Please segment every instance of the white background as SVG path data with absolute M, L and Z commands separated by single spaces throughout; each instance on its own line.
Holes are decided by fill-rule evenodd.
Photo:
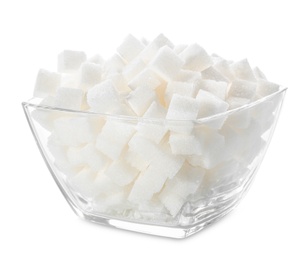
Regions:
M 306 221 L 306 162 L 305 141 L 306 49 L 305 31 L 306 19 L 304 1 L 217 1 L 159 1 L 115 1 L 83 1 L 11 1 L 0 1 L 0 44 L 1 122 L 0 149 L 1 153 L 0 192 L 0 259 L 178 259 L 305 259 Z M 82 221 L 73 213 L 53 181 L 39 153 L 22 111 L 21 102 L 31 97 L 37 71 L 41 67 L 52 70 L 56 69 L 56 55 L 64 49 L 83 50 L 89 54 L 100 53 L 106 58 L 114 51 L 126 34 L 131 33 L 138 37 L 144 36 L 150 40 L 162 32 L 175 43 L 187 43 L 198 42 L 210 53 L 215 52 L 228 59 L 238 60 L 247 57 L 253 66 L 258 65 L 271 80 L 289 88 L 274 137 L 253 185 L 244 200 L 230 215 L 194 236 L 184 240 L 167 239 L 104 227 Z

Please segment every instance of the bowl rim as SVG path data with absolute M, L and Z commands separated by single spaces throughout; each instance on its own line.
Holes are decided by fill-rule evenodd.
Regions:
M 38 109 L 48 110 L 62 112 L 86 115 L 93 115 L 106 117 L 109 119 L 123 120 L 134 121 L 159 122 L 159 123 L 164 122 L 182 123 L 187 122 L 191 122 L 196 124 L 200 124 L 211 121 L 216 120 L 220 118 L 225 117 L 237 112 L 243 111 L 261 104 L 272 99 L 276 96 L 283 94 L 287 91 L 287 87 L 280 86 L 279 90 L 269 95 L 262 97 L 257 100 L 251 102 L 242 106 L 232 109 L 226 111 L 221 113 L 218 113 L 214 115 L 206 117 L 198 118 L 194 120 L 186 119 L 177 119 L 155 118 L 145 117 L 124 115 L 98 112 L 83 110 L 76 110 L 56 107 L 47 105 L 43 105 L 39 104 L 42 100 L 41 98 L 32 98 L 27 101 L 22 102 L 22 106 L 27 107 L 32 107 Z

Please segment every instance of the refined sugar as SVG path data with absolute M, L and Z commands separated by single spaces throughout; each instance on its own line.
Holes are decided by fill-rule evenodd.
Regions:
M 130 34 L 126 36 L 126 37 L 122 43 L 117 49 L 117 51 L 120 55 L 123 58 L 128 62 L 132 61 L 144 48 L 145 47 L 140 41 Z
M 142 86 L 137 88 L 130 93 L 126 98 L 128 103 L 136 114 L 139 116 L 142 116 L 151 104 L 156 98 L 156 95 L 153 89 L 147 89 L 146 86 Z
M 188 134 L 192 131 L 193 127 L 193 123 L 192 121 L 196 119 L 199 111 L 199 105 L 196 99 L 190 97 L 186 97 L 178 95 L 179 94 L 174 94 L 169 105 L 168 110 L 166 117 L 167 120 L 171 120 L 167 122 L 169 130 L 176 132 Z
M 258 79 L 267 80 L 267 79 L 264 73 L 257 67 L 256 66 L 253 70 L 253 73 L 257 80 Z
M 207 80 L 212 80 L 224 82 L 228 82 L 229 80 L 225 77 L 212 66 L 202 71 L 201 74 L 202 79 Z
M 216 114 L 225 112 L 228 108 L 229 107 L 228 103 L 227 103 L 218 97 L 214 95 L 207 91 L 200 89 L 196 97 L 197 102 L 198 100 L 199 107 L 199 111 L 198 116 L 199 118 L 211 116 Z
M 81 65 L 80 70 L 80 84 L 82 89 L 86 90 L 91 87 L 100 82 L 101 82 L 102 70 L 102 69 L 101 65 L 89 62 L 85 62 Z
M 120 104 L 118 94 L 111 80 L 108 80 L 96 85 L 88 90 L 87 95 L 87 102 L 91 109 L 91 110 L 95 112 L 108 113 L 112 112 Z
M 96 190 L 93 184 L 96 176 L 96 172 L 95 172 L 89 168 L 85 167 L 81 170 L 74 176 L 68 180 L 69 184 L 73 190 L 86 200 L 89 200 L 96 196 L 97 194 Z
M 71 88 L 78 88 L 80 83 L 80 75 L 76 72 L 72 73 L 62 73 L 61 76 L 61 80 L 60 87 Z
M 135 203 L 143 203 L 150 200 L 154 194 L 159 192 L 168 178 L 171 179 L 175 176 L 182 166 L 185 160 L 181 157 L 177 157 L 168 154 L 160 153 L 158 157 L 152 161 L 147 169 L 139 175 L 135 182 L 129 195 L 128 200 Z
M 126 62 L 117 54 L 115 54 L 107 60 L 105 61 L 104 70 L 106 75 L 110 75 L 114 73 L 121 73 L 126 64 Z
M 105 173 L 113 182 L 120 186 L 125 186 L 129 184 L 135 179 L 139 172 L 138 170 L 132 167 L 126 163 L 122 161 L 117 160 L 112 163 L 107 169 Z
M 174 46 L 172 42 L 162 34 L 159 34 L 154 40 L 148 44 L 140 54 L 140 56 L 143 60 L 145 63 L 149 63 L 154 57 L 158 51 L 158 50 L 164 46 L 169 46 L 167 47 L 173 48 Z
M 114 160 L 119 158 L 124 148 L 127 144 L 134 133 L 135 129 L 134 125 L 124 121 L 114 120 L 108 119 L 102 129 L 101 133 L 98 135 L 96 143 L 96 148 L 108 157 Z
M 237 111 L 229 115 L 227 120 L 226 123 L 234 128 L 243 129 L 247 128 L 249 126 L 251 118 L 251 110 L 249 109 L 242 109 L 241 111 Z M 250 100 L 245 98 L 235 97 L 231 97 L 227 99 L 227 101 L 230 109 L 235 109 L 239 107 L 241 107 L 250 103 Z
M 223 135 L 221 135 L 215 131 L 206 129 L 200 126 L 195 129 L 195 135 L 199 141 L 201 146 L 201 156 L 192 156 L 187 159 L 189 163 L 194 166 L 199 166 L 208 169 L 212 168 L 222 161 L 225 155 L 225 139 Z
M 37 75 L 33 96 L 42 98 L 46 97 L 50 95 L 54 95 L 57 89 L 60 85 L 61 79 L 61 75 L 57 73 L 48 71 L 43 69 L 40 69 Z
M 171 99 L 166 117 L 166 119 L 173 120 L 195 120 L 197 117 L 199 110 L 199 105 L 196 99 L 189 97 L 182 96 L 177 94 L 174 94 Z
M 67 151 L 67 158 L 71 165 L 76 166 L 74 167 L 86 166 L 90 167 L 92 170 L 97 171 L 103 170 L 109 163 L 109 159 L 99 152 L 92 143 L 89 143 L 89 144 L 83 147 L 70 147 Z
M 121 73 L 114 73 L 109 76 L 108 79 L 110 79 L 117 92 L 119 92 L 119 94 L 126 94 L 130 92 L 131 90 L 128 85 L 126 81 L 126 80 Z
M 80 51 L 77 51 L 65 50 L 59 54 L 58 57 L 58 72 L 63 73 L 70 73 L 74 71 L 78 70 L 82 63 L 85 62 L 86 58 L 86 54 L 84 52 Z
M 258 80 L 256 94 L 260 96 L 261 97 L 267 96 L 273 93 L 278 91 L 279 89 L 279 85 L 276 84 L 268 81 L 266 80 Z
M 201 155 L 202 151 L 201 150 L 201 146 L 199 140 L 193 135 L 180 134 L 176 133 L 171 133 L 169 139 L 169 143 L 173 154 L 188 155 Z
M 143 118 L 147 118 L 151 120 L 148 120 L 142 121 L 138 123 L 137 128 L 138 133 L 157 144 L 160 142 L 165 135 L 168 130 L 163 122 L 164 121 L 154 121 L 154 119 L 164 119 L 166 115 L 166 109 L 154 101 L 152 103 L 145 113 L 144 112 Z
M 153 70 L 159 75 L 166 80 L 170 80 L 175 78 L 179 72 L 183 65 L 183 60 L 182 60 L 174 53 L 172 49 L 167 46 L 163 46 L 165 47 L 160 48 L 156 55 L 149 65 L 152 70 Z
M 136 76 L 145 68 L 146 65 L 140 58 L 138 59 L 139 58 L 135 59 L 127 65 L 124 69 L 122 73 L 123 76 L 126 80 L 128 82 L 130 81 Z
M 122 187 L 121 187 L 116 184 L 105 174 L 105 170 L 101 170 L 103 171 L 99 171 L 96 175 L 93 184 L 92 184 L 95 190 L 95 193 L 97 196 L 104 195 L 112 196 L 112 194 L 122 191 Z
M 77 146 L 91 142 L 93 139 L 95 134 L 93 130 L 92 126 L 89 121 L 86 117 L 63 117 L 55 120 L 54 121 L 54 131 L 58 137 L 59 142 L 63 145 L 72 146 Z
M 81 106 L 83 101 L 84 95 L 83 91 L 81 89 L 61 87 L 57 90 L 54 103 L 55 107 L 59 108 L 75 110 L 81 110 Z
M 195 86 L 193 83 L 174 81 L 170 81 L 167 85 L 164 96 L 165 101 L 168 106 L 172 98 L 173 94 L 178 94 L 182 96 L 190 97 L 194 97 L 195 91 Z
M 128 83 L 128 85 L 131 89 L 135 89 L 140 87 L 144 87 L 147 89 L 156 89 L 161 83 L 157 76 L 156 75 L 153 71 L 147 68 L 148 69 L 145 69 L 135 77 Z
M 228 96 L 241 97 L 241 98 L 252 99 L 256 93 L 257 85 L 256 83 L 244 80 L 235 80 L 231 82 L 229 89 Z
M 179 45 L 175 45 L 173 49 L 173 50 L 176 54 L 180 54 L 182 51 L 188 47 L 188 45 L 184 44 L 177 44 Z
M 208 80 L 198 80 L 193 84 L 195 84 L 195 88 L 197 91 L 201 89 L 209 92 L 213 94 L 219 98 L 223 100 L 225 100 L 227 95 L 228 84 L 227 83 L 222 81 Z
M 255 75 L 253 73 L 252 68 L 251 68 L 247 59 L 242 59 L 244 60 L 237 61 L 230 65 L 230 67 L 236 78 L 249 81 L 256 81 Z
M 181 209 L 183 205 L 187 200 L 188 196 L 195 193 L 199 187 L 204 177 L 206 172 L 204 168 L 190 166 L 188 163 L 185 163 L 181 169 L 173 179 L 167 181 L 162 191 L 158 196 L 158 197 L 163 203 L 167 209 L 168 209 L 172 216 L 176 216 Z
M 185 48 L 179 55 L 179 56 L 184 62 L 184 68 L 189 70 L 200 71 L 204 70 L 211 66 L 212 65 L 212 61 L 210 57 L 207 53 L 202 47 L 197 44 L 192 44 Z
M 149 162 L 144 159 L 141 154 L 129 149 L 124 153 L 123 157 L 126 162 L 133 167 L 139 170 L 139 171 L 143 171 L 148 167 L 149 163 Z
M 129 150 L 137 154 L 141 157 L 143 162 L 148 166 L 151 161 L 156 158 L 161 151 L 161 149 L 155 144 L 146 138 L 139 134 L 135 134 L 131 139 L 128 144 L 129 148 Z
M 185 82 L 190 82 L 192 83 L 197 80 L 201 79 L 201 73 L 197 71 L 185 70 L 180 70 L 180 71 L 175 79 L 176 81 Z
M 99 65 L 103 68 L 103 67 L 105 64 L 105 60 L 98 54 L 95 55 L 91 57 L 87 60 L 89 63 L 93 63 Z
M 223 77 L 227 79 L 228 82 L 232 81 L 236 78 L 235 77 L 230 67 L 230 62 L 222 59 L 213 64 L 213 68 L 219 72 Z

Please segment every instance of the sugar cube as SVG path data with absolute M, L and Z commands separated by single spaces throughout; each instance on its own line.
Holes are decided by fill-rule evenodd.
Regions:
M 184 62 L 184 68 L 187 69 L 197 71 L 201 71 L 206 69 L 212 65 L 212 61 L 210 57 L 207 53 L 200 45 L 196 44 L 192 44 L 185 48 L 179 55 L 179 56 Z
M 146 68 L 131 80 L 128 84 L 129 87 L 134 90 L 137 88 L 141 87 L 145 87 L 147 89 L 156 89 L 161 83 L 160 81 L 154 72 L 148 68 Z
M 117 51 L 120 55 L 123 58 L 128 62 L 132 61 L 144 48 L 145 47 L 140 41 L 130 34 L 126 36 L 126 37 L 122 43 L 117 49 Z
M 102 70 L 102 69 L 101 65 L 89 62 L 85 62 L 81 65 L 80 70 L 80 86 L 85 90 L 101 82 Z
M 67 109 L 76 110 L 81 110 L 81 106 L 83 101 L 84 95 L 83 91 L 81 89 L 71 88 L 60 87 L 57 91 L 55 97 L 55 107 Z
M 60 85 L 61 79 L 61 75 L 57 73 L 48 71 L 43 69 L 40 69 L 37 75 L 34 91 L 34 97 L 38 97 L 42 98 L 46 97 L 50 95 L 54 95 L 57 89 Z
M 153 60 L 152 60 L 150 64 L 150 68 L 159 75 L 166 80 L 170 80 L 175 78 L 179 72 L 183 65 L 183 60 L 182 60 L 174 53 L 172 49 L 167 46 L 163 46 L 165 47 L 160 48 Z
M 70 73 L 74 71 L 78 70 L 82 63 L 85 62 L 86 58 L 86 54 L 84 52 L 80 51 L 65 50 L 59 54 L 58 57 L 58 72 L 63 73 Z
M 249 63 L 247 59 L 242 59 L 244 60 L 237 61 L 230 65 L 230 67 L 236 78 L 249 81 L 256 81 L 255 75 L 254 75 Z
M 241 97 L 241 98 L 252 99 L 256 93 L 257 85 L 256 83 L 244 80 L 236 80 L 232 81 L 229 87 L 229 89 L 228 96 Z
M 96 147 L 101 152 L 108 157 L 114 160 L 119 158 L 124 148 L 134 133 L 135 129 L 134 125 L 127 122 L 115 120 L 108 119 L 102 129 L 101 133 L 97 136 Z
M 197 91 L 201 89 L 209 92 L 213 94 L 219 98 L 223 100 L 225 100 L 226 99 L 228 86 L 227 82 L 211 80 L 198 80 L 193 84 L 195 84 L 195 88 Z
M 120 104 L 118 94 L 111 80 L 107 80 L 103 82 L 96 85 L 88 90 L 87 95 L 87 102 L 91 109 L 95 112 L 108 113 L 113 111 Z
M 132 167 L 126 163 L 122 161 L 117 160 L 112 163 L 107 169 L 105 173 L 113 182 L 120 186 L 125 186 L 132 182 L 139 172 L 138 170 Z

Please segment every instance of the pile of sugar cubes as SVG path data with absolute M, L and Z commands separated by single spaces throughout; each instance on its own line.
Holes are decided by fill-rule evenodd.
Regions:
M 201 119 L 216 115 L 247 104 L 280 90 L 278 85 L 268 81 L 264 75 L 257 67 L 252 69 L 246 59 L 236 62 L 228 61 L 217 55 L 209 55 L 199 44 L 183 45 L 175 45 L 161 33 L 151 42 L 128 35 L 111 58 L 105 60 L 99 55 L 88 58 L 84 52 L 66 50 L 58 55 L 58 72 L 52 72 L 42 69 L 38 73 L 33 97 L 42 98 L 41 105 L 51 107 L 62 108 L 63 112 L 34 110 L 32 116 L 39 124 L 49 131 L 48 148 L 54 159 L 55 164 L 65 176 L 67 185 L 91 204 L 94 211 L 121 216 L 128 214 L 134 218 L 142 218 L 155 219 L 157 214 L 175 217 L 190 198 L 202 198 L 206 191 L 227 184 L 219 182 L 222 178 L 228 180 L 240 176 L 265 144 L 260 135 L 271 126 L 273 112 L 273 103 L 260 107 L 253 111 L 245 110 L 198 123 Z M 73 113 L 69 110 L 88 111 L 95 113 Z

